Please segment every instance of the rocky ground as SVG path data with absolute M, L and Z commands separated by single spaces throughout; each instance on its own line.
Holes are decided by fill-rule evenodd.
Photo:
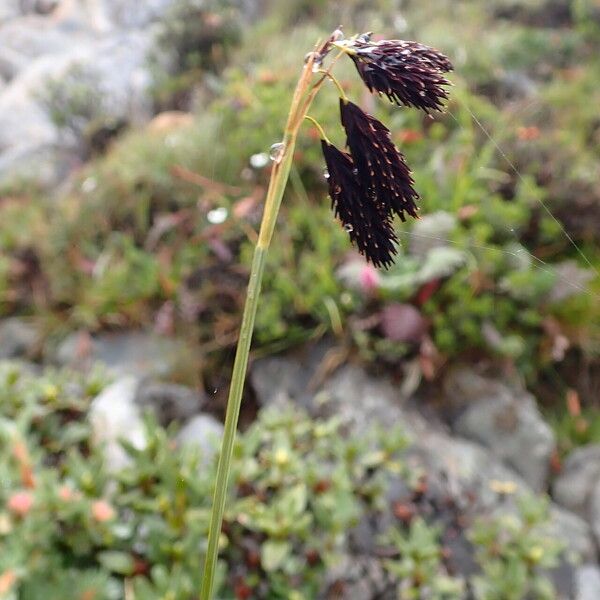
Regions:
M 0 7 L 0 185 L 23 178 L 49 189 L 61 182 L 75 168 L 82 164 L 82 146 L 86 144 L 86 130 L 95 120 L 102 121 L 106 127 L 121 128 L 126 125 L 143 123 L 152 116 L 152 101 L 150 91 L 152 80 L 150 55 L 161 27 L 161 21 L 175 0 L 151 0 L 141 3 L 118 0 L 4 0 Z M 85 98 L 96 97 L 94 112 L 84 109 Z M 75 98 L 63 89 L 69 85 L 78 87 L 80 102 Z M 165 55 L 153 57 L 159 61 L 169 59 Z
M 249 389 L 259 408 L 295 402 L 316 416 L 338 414 L 350 435 L 359 436 L 372 426 L 400 425 L 411 440 L 405 458 L 413 471 L 423 473 L 426 484 L 420 504 L 448 519 L 514 511 L 515 498 L 526 493 L 550 492 L 555 533 L 580 559 L 578 563 L 565 562 L 553 574 L 562 599 L 593 600 L 600 597 L 600 568 L 597 561 L 600 542 L 600 443 L 579 447 L 558 466 L 554 432 L 539 412 L 537 401 L 518 382 L 502 380 L 469 366 L 457 366 L 447 373 L 432 400 L 352 363 L 325 371 L 322 366 L 334 363 L 335 346 L 324 342 L 288 354 L 255 360 L 250 372 Z M 175 0 L 3 0 L 0 4 L 0 185 L 8 185 L 23 178 L 47 190 L 56 190 L 75 169 L 82 165 L 90 148 L 90 126 L 100 119 L 108 130 L 145 122 L 153 118 L 151 51 L 161 28 L 161 20 Z M 105 442 L 106 461 L 117 471 L 127 459 L 118 441 L 123 437 L 135 446 L 145 444 L 142 411 L 151 407 L 162 424 L 179 423 L 178 442 L 202 446 L 208 461 L 223 430 L 209 398 L 188 387 L 171 383 L 172 379 L 187 380 L 196 368 L 196 357 L 185 343 L 140 330 L 95 334 L 75 332 L 47 345 L 35 323 L 23 317 L 0 319 L 0 361 L 21 360 L 36 372 L 41 364 L 87 369 L 101 363 L 114 382 L 94 399 L 89 415 L 98 439 Z M 375 519 L 365 518 L 354 531 L 347 549 L 347 562 L 329 574 L 330 587 L 342 583 L 346 599 L 385 598 L 389 587 L 378 557 L 373 556 L 374 541 L 390 517 L 385 515 Z M 81 113 L 63 104 L 60 88 L 65 85 L 80 85 L 84 97 L 98 96 L 97 113 Z M 459 573 L 470 572 L 470 548 L 458 530 L 452 546 Z M 400 477 L 391 483 L 390 506 L 413 506 L 415 501 Z M 152 59 L 168 61 L 168 55 Z
M 496 379 L 485 377 L 470 368 L 458 368 L 447 375 L 442 405 L 452 407 L 452 416 L 444 417 L 419 397 L 403 397 L 393 382 L 370 375 L 358 366 L 346 365 L 320 385 L 311 388 L 311 382 L 316 382 L 327 347 L 309 348 L 303 355 L 265 359 L 254 364 L 250 380 L 261 405 L 297 401 L 315 414 L 322 414 L 323 409 L 340 416 L 351 425 L 351 435 L 360 436 L 369 426 L 401 424 L 412 439 L 408 453 L 411 467 L 426 474 L 428 502 L 433 506 L 452 505 L 468 516 L 483 512 L 511 511 L 515 496 L 498 493 L 503 483 L 516 483 L 516 495 L 547 490 L 550 485 L 550 466 L 555 447 L 554 434 L 538 411 L 534 398 L 523 389 Z M 600 446 L 594 445 L 573 453 L 552 485 L 553 500 L 552 511 L 557 537 L 566 540 L 570 549 L 582 558 L 583 564 L 576 568 L 565 565 L 556 574 L 556 583 L 564 598 L 591 599 L 600 594 L 600 570 L 597 566 L 597 535 L 598 495 L 596 491 Z M 355 553 L 368 562 L 369 543 L 382 523 L 359 528 Z M 364 573 L 357 577 L 347 598 L 379 597 L 377 575 L 370 579 L 371 591 L 366 593 Z M 407 490 L 401 487 L 392 493 L 392 502 L 407 502 Z M 468 566 L 463 563 L 458 570 L 468 573 Z M 377 569 L 366 569 L 369 574 L 378 573 Z
M 472 367 L 457 367 L 446 375 L 437 401 L 403 393 L 401 387 L 386 377 L 374 375 L 358 365 L 346 364 L 326 374 L 322 366 L 330 363 L 336 351 L 332 344 L 323 341 L 290 354 L 255 360 L 250 372 L 249 387 L 260 408 L 295 403 L 316 416 L 337 416 L 344 424 L 349 436 L 362 436 L 373 426 L 401 426 L 410 442 L 405 458 L 412 473 L 421 473 L 426 483 L 422 497 L 416 505 L 412 491 L 402 479 L 391 481 L 390 505 L 435 512 L 441 520 L 470 519 L 480 514 L 507 514 L 515 509 L 515 499 L 524 494 L 549 491 L 552 498 L 551 513 L 557 539 L 564 540 L 577 562 L 564 562 L 553 574 L 561 599 L 591 600 L 600 596 L 600 571 L 597 548 L 600 543 L 600 443 L 576 449 L 556 473 L 555 459 L 556 445 L 553 431 L 540 414 L 534 398 L 519 385 L 480 373 Z M 73 350 L 77 345 L 75 338 L 67 339 L 47 362 L 84 368 L 92 361 L 105 367 L 115 380 L 94 399 L 89 415 L 98 439 L 105 443 L 105 457 L 112 470 L 121 469 L 127 459 L 118 441 L 123 438 L 136 446 L 145 445 L 142 412 L 150 407 L 163 425 L 179 422 L 178 443 L 200 445 L 208 461 L 222 432 L 222 424 L 209 409 L 209 399 L 188 387 L 166 382 L 176 370 L 177 342 L 138 332 L 124 332 L 85 343 L 86 361 Z M 372 553 L 378 537 L 392 518 L 391 514 L 365 518 L 351 535 L 346 562 L 328 576 L 331 587 L 343 584 L 344 598 L 380 598 L 389 584 L 378 560 Z M 0 344 L 3 359 L 26 361 L 28 353 L 34 352 L 37 337 L 33 328 L 17 318 L 0 321 Z M 450 544 L 458 572 L 467 574 L 472 566 L 469 545 L 457 528 L 456 539 Z

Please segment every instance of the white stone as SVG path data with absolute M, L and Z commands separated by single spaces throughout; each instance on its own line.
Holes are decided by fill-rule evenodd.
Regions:
M 200 449 L 202 454 L 202 462 L 204 466 L 210 463 L 218 451 L 223 434 L 223 425 L 212 416 L 205 414 L 198 414 L 190 419 L 184 427 L 179 432 L 176 438 L 177 443 L 181 446 L 194 446 Z
M 121 438 L 140 450 L 146 446 L 146 438 L 140 410 L 135 401 L 136 394 L 139 383 L 138 377 L 127 376 L 119 379 L 107 387 L 92 401 L 89 414 L 90 422 L 92 426 L 94 443 L 102 446 L 107 467 L 110 472 L 117 472 L 129 464 L 130 460 L 120 442 Z

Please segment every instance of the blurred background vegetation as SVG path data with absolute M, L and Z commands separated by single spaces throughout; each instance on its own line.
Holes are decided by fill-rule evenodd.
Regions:
M 209 392 L 214 414 L 223 410 L 249 266 L 269 174 L 269 146 L 280 139 L 292 91 L 307 50 L 341 23 L 347 35 L 368 31 L 390 38 L 414 39 L 441 49 L 455 64 L 449 111 L 429 117 L 370 98 L 348 63 L 335 68 L 349 96 L 383 119 L 412 168 L 421 198 L 421 221 L 396 224 L 401 244 L 395 267 L 375 273 L 352 251 L 347 235 L 331 214 L 318 142 L 310 126 L 302 132 L 267 267 L 255 333 L 255 358 L 324 338 L 334 339 L 346 361 L 357 361 L 373 372 L 401 376 L 410 364 L 432 398 L 445 371 L 458 363 L 480 364 L 521 379 L 535 394 L 558 436 L 560 453 L 600 438 L 600 247 L 597 240 L 600 223 L 600 86 L 600 6 L 593 0 L 417 0 L 331 3 L 318 0 L 255 3 L 177 0 L 165 16 L 149 59 L 153 119 L 147 125 L 128 125 L 112 118 L 92 77 L 77 69 L 49 82 L 40 98 L 57 129 L 75 144 L 84 164 L 51 191 L 21 176 L 3 181 L 0 200 L 0 317 L 19 317 L 35 325 L 40 337 L 29 358 L 45 364 L 70 333 L 95 335 L 138 328 L 181 340 L 188 350 L 173 379 Z M 4 372 L 3 443 L 12 448 L 21 435 L 31 440 L 40 482 L 53 517 L 10 524 L 15 550 L 2 553 L 0 573 L 27 563 L 30 577 L 16 598 L 39 598 L 49 571 L 64 573 L 51 597 L 119 598 L 114 578 L 131 577 L 131 598 L 189 598 L 199 578 L 196 540 L 205 527 L 210 477 L 191 478 L 197 457 L 171 455 L 163 428 L 147 422 L 151 443 L 143 452 L 128 447 L 137 467 L 119 475 L 113 511 L 133 515 L 126 526 L 91 510 L 105 483 L 81 416 L 89 399 L 107 383 L 98 373 L 65 384 L 61 372 L 33 378 L 14 367 Z M 243 533 L 229 531 L 229 565 L 262 560 L 267 589 L 247 578 L 226 588 L 237 597 L 292 598 L 315 597 L 323 561 L 310 552 L 332 547 L 362 503 L 376 502 L 371 467 L 329 432 L 322 456 L 303 457 L 308 448 L 292 436 L 320 436 L 305 415 L 267 416 L 246 433 L 239 452 L 250 461 L 253 453 L 288 444 L 297 454 L 296 488 L 278 479 L 276 458 L 271 475 L 249 469 L 251 483 L 240 499 L 253 535 L 236 547 Z M 324 89 L 312 111 L 333 141 L 343 144 L 334 87 Z M 435 550 L 405 566 L 390 559 L 390 577 L 437 578 L 442 559 Z M 291 552 L 281 537 L 290 527 L 311 568 L 277 570 Z M 412 535 L 420 548 L 438 535 L 415 521 L 408 532 L 391 533 L 391 543 L 410 548 Z M 314 462 L 323 460 L 337 473 L 331 499 L 319 497 Z M 485 551 L 487 525 L 472 538 L 484 540 L 480 557 L 490 581 L 501 581 L 506 573 L 490 563 L 504 550 Z M 2 456 L 17 488 L 28 458 Z M 520 565 L 535 565 L 530 546 L 506 551 Z M 430 598 L 461 597 L 462 583 L 453 581 Z M 66 479 L 74 502 L 66 508 L 54 497 Z M 541 513 L 530 509 L 513 527 L 531 529 Z M 343 506 L 334 522 L 322 516 L 319 502 Z M 140 548 L 130 552 L 140 520 L 150 532 Z M 309 522 L 283 523 L 276 514 L 278 501 L 282 515 L 310 514 Z M 74 585 L 104 590 L 93 596 L 63 595 Z M 478 584 L 481 598 L 525 598 L 489 592 L 489 581 Z M 260 559 L 251 553 L 270 536 L 274 521 L 279 529 Z M 0 536 L 9 527 L 0 515 Z M 85 585 L 73 569 L 85 570 Z M 69 524 L 59 532 L 53 519 Z M 414 562 L 425 565 L 415 576 Z
M 165 113 L 146 127 L 123 132 L 96 146 L 113 124 L 103 121 L 101 101 L 82 73 L 71 73 L 46 88 L 44 101 L 59 128 L 84 131 L 90 160 L 58 197 L 7 182 L 1 202 L 0 237 L 4 251 L 0 268 L 0 310 L 3 315 L 27 315 L 43 321 L 48 336 L 82 328 L 91 332 L 116 328 L 154 326 L 168 312 L 167 332 L 185 336 L 203 354 L 201 375 L 208 389 L 224 371 L 213 367 L 230 358 L 238 327 L 246 273 L 269 170 L 268 147 L 279 138 L 303 51 L 336 23 L 344 23 L 347 31 L 375 30 L 389 37 L 417 38 L 444 50 L 457 65 L 449 111 L 430 118 L 368 98 L 349 65 L 340 65 L 339 75 L 349 94 L 383 117 L 415 172 L 425 222 L 400 225 L 401 255 L 394 269 L 378 274 L 371 294 L 360 287 L 360 270 L 352 269 L 348 240 L 330 215 L 317 143 L 308 127 L 301 141 L 270 261 L 257 325 L 256 348 L 266 352 L 330 333 L 370 362 L 397 366 L 400 358 L 414 353 L 420 340 L 385 330 L 380 311 L 404 302 L 416 307 L 436 351 L 436 367 L 448 361 L 494 359 L 513 364 L 532 387 L 549 385 L 555 398 L 573 385 L 590 403 L 597 392 L 598 287 L 596 229 L 598 210 L 597 36 L 593 3 L 502 2 L 435 2 L 425 5 L 385 3 L 369 7 L 356 2 L 334 10 L 315 1 L 269 7 L 260 23 L 246 24 L 232 4 L 175 3 L 157 41 L 172 55 L 168 67 L 155 65 L 154 110 Z M 314 112 L 334 140 L 342 141 L 333 89 L 324 91 Z

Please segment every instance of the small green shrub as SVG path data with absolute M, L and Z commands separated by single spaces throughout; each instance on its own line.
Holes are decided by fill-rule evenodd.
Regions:
M 600 412 L 597 408 L 591 407 L 583 408 L 576 414 L 572 414 L 569 410 L 555 408 L 547 412 L 546 417 L 549 421 L 557 437 L 558 449 L 561 455 L 566 455 L 577 447 L 589 444 L 600 443 Z
M 439 539 L 440 532 L 438 528 L 429 525 L 419 516 L 411 522 L 406 533 L 398 529 L 393 529 L 381 540 L 392 545 L 395 551 L 399 554 L 398 558 L 386 560 L 384 564 L 387 571 L 398 581 L 398 600 L 419 600 L 426 598 L 433 600 L 459 600 L 465 597 L 465 583 L 461 578 L 449 576 L 443 564 L 443 554 Z
M 75 64 L 65 72 L 56 77 L 49 78 L 39 97 L 41 104 L 66 141 L 79 151 L 85 159 L 94 151 L 104 151 L 108 143 L 126 124 L 124 119 L 112 116 L 106 103 L 105 96 L 98 78 L 98 74 L 91 68 Z
M 476 557 L 483 573 L 475 577 L 473 583 L 476 599 L 481 600 L 521 600 L 526 597 L 536 600 L 551 600 L 556 598 L 556 592 L 552 583 L 545 571 L 557 565 L 559 557 L 564 549 L 564 544 L 554 536 L 548 525 L 548 499 L 530 496 L 525 496 L 517 500 L 518 508 L 517 513 L 480 519 L 473 527 L 470 538 L 476 547 Z
M 214 462 L 207 463 L 193 447 L 176 448 L 172 435 L 148 417 L 145 422 L 146 445 L 143 450 L 124 443 L 131 464 L 115 475 L 110 475 L 86 417 L 91 398 L 103 387 L 100 373 L 86 379 L 63 372 L 46 372 L 41 378 L 4 363 L 0 371 L 0 577 L 10 581 L 14 598 L 60 597 L 69 586 L 74 586 L 72 598 L 123 598 L 127 588 L 142 600 L 187 599 L 198 589 L 201 573 L 197 567 L 207 535 Z M 398 452 L 406 445 L 401 434 L 373 435 L 360 440 L 343 438 L 338 419 L 313 421 L 300 410 L 264 410 L 254 424 L 238 440 L 233 478 L 235 499 L 226 513 L 222 542 L 221 592 L 227 599 L 246 591 L 259 597 L 288 598 L 293 590 L 302 597 L 314 597 L 320 587 L 322 574 L 345 543 L 348 530 L 368 508 L 382 505 L 385 468 L 398 469 Z
M 15 599 L 59 598 L 117 600 L 132 595 L 142 600 L 186 600 L 197 591 L 201 573 L 197 567 L 206 539 L 215 464 L 192 447 L 177 447 L 171 430 L 164 430 L 149 415 L 145 421 L 145 448 L 124 444 L 131 463 L 116 475 L 108 472 L 101 449 L 95 444 L 87 414 L 92 398 L 105 386 L 106 376 L 98 370 L 85 377 L 65 371 L 47 371 L 39 375 L 7 362 L 0 364 L 0 581 Z M 373 431 L 361 438 L 346 437 L 338 418 L 312 420 L 302 410 L 275 408 L 263 411 L 236 444 L 232 483 L 234 498 L 225 514 L 218 582 L 222 598 L 313 598 L 322 587 L 324 573 L 346 546 L 348 532 L 363 516 L 389 510 L 386 492 L 391 477 L 415 478 L 401 457 L 407 441 L 399 430 Z M 482 517 L 465 531 L 474 548 L 480 573 L 472 579 L 448 573 L 439 527 L 417 514 L 409 524 L 390 529 L 380 542 L 386 547 L 384 567 L 398 586 L 399 599 L 461 598 L 468 585 L 479 600 L 553 598 L 545 570 L 553 566 L 564 548 L 549 528 L 548 503 L 542 499 L 523 497 L 512 515 Z
M 226 62 L 231 49 L 240 42 L 242 31 L 240 24 L 241 17 L 235 2 L 223 1 L 198 2 L 197 0 L 176 0 L 160 23 L 155 48 L 150 57 L 150 63 L 154 76 L 153 95 L 158 106 L 162 109 L 172 107 L 183 108 L 189 101 L 190 90 L 196 85 L 204 71 L 219 71 Z

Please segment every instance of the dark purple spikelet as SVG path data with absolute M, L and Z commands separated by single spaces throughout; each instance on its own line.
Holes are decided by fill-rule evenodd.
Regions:
M 447 57 L 433 48 L 413 41 L 393 40 L 385 40 L 378 42 L 370 42 L 367 36 L 361 36 L 350 45 L 351 50 L 350 55 L 362 79 L 370 91 L 385 95 L 392 101 L 400 105 L 412 106 L 428 112 L 432 110 L 440 110 L 449 96 L 445 87 L 451 84 L 442 74 L 452 70 L 453 66 Z
M 389 215 L 390 220 L 396 214 L 405 222 L 405 213 L 418 219 L 418 209 L 416 203 L 419 197 L 414 188 L 414 181 L 404 157 L 392 142 L 389 130 L 379 121 L 366 113 L 354 103 L 340 99 L 341 120 L 347 136 L 346 142 L 357 171 L 357 177 L 364 194 L 375 199 L 381 213 Z
M 397 239 L 393 229 L 390 215 L 382 209 L 371 191 L 366 192 L 358 177 L 356 167 L 351 156 L 322 139 L 321 144 L 328 172 L 328 186 L 333 210 L 361 254 L 376 267 L 382 266 L 386 268 L 393 263 L 393 258 L 397 251 L 396 246 Z

